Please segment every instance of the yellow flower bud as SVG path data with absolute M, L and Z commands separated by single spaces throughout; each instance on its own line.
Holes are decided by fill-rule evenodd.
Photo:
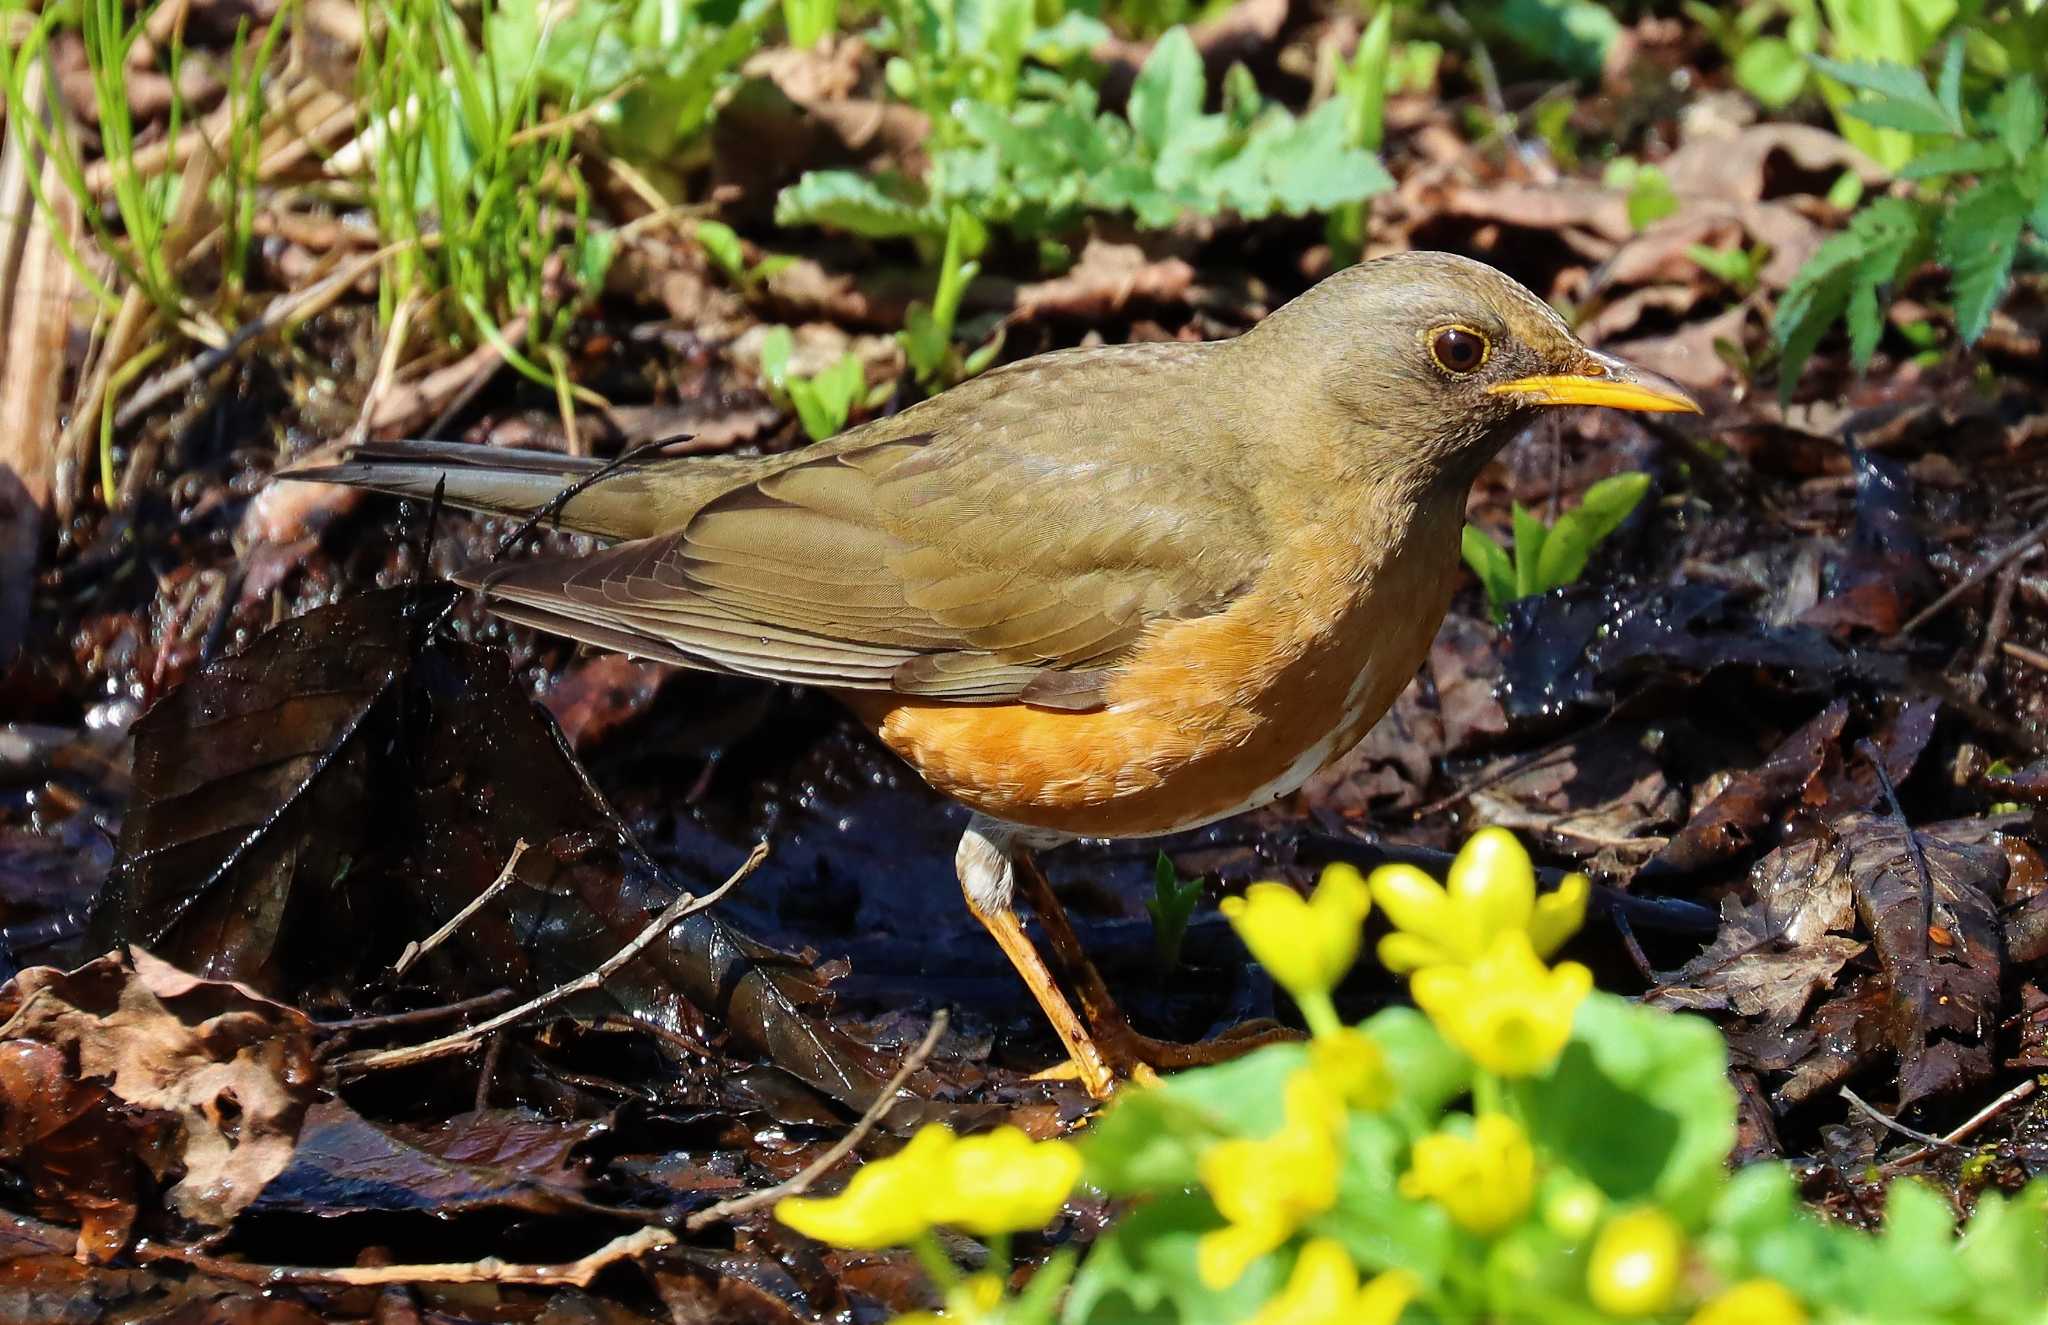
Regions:
M 1226 1227 L 1203 1235 L 1197 1245 L 1197 1275 L 1206 1287 L 1220 1290 L 1236 1282 L 1251 1263 L 1281 1246 L 1308 1219 L 1329 1209 L 1335 1202 L 1342 1158 L 1341 1139 L 1347 1117 L 1339 1098 L 1311 1071 L 1296 1073 L 1287 1084 L 1283 1127 L 1267 1138 L 1227 1140 L 1210 1146 L 1198 1161 L 1198 1173 L 1219 1213 L 1229 1222 Z
M 1536 957 L 1527 934 L 1517 930 L 1499 934 L 1490 950 L 1468 965 L 1437 965 L 1418 970 L 1411 979 L 1411 994 L 1441 1033 L 1483 1069 L 1508 1078 L 1539 1075 L 1550 1069 L 1568 1041 L 1576 1011 L 1593 986 L 1590 971 L 1578 963 L 1563 963 L 1549 969 Z
M 1584 875 L 1569 875 L 1557 891 L 1538 897 L 1533 866 L 1526 851 L 1512 833 L 1496 827 L 1477 832 L 1453 859 L 1444 886 L 1413 865 L 1395 864 L 1376 869 L 1369 880 L 1371 894 L 1396 929 L 1378 945 L 1382 963 L 1397 973 L 1475 961 L 1492 947 L 1501 934 L 1514 931 L 1526 934 L 1538 955 L 1547 958 L 1582 925 L 1591 885 Z
M 928 1231 L 933 1222 L 931 1198 L 947 1155 L 956 1143 L 955 1135 L 941 1123 L 924 1126 L 896 1155 L 863 1165 L 838 1195 L 824 1198 L 788 1197 L 775 1204 L 775 1217 L 800 1233 L 835 1246 L 853 1249 L 873 1249 L 901 1245 Z
M 1677 1295 L 1685 1263 L 1685 1243 L 1682 1229 L 1661 1210 L 1645 1207 L 1616 1216 L 1603 1227 L 1595 1241 L 1587 1266 L 1587 1294 L 1595 1306 L 1612 1316 L 1633 1317 L 1659 1314 L 1669 1309 Z
M 1532 1204 L 1535 1186 L 1535 1153 L 1521 1125 L 1503 1114 L 1484 1114 L 1476 1119 L 1469 1135 L 1441 1131 L 1420 1139 L 1412 1149 L 1409 1171 L 1399 1180 L 1399 1192 L 1410 1199 L 1430 1199 L 1443 1206 L 1457 1225 L 1482 1237 L 1498 1233 L 1521 1219 Z
M 1385 1053 L 1377 1041 L 1363 1031 L 1347 1027 L 1314 1038 L 1309 1044 L 1310 1070 L 1342 1101 L 1351 1107 L 1372 1110 L 1384 1108 L 1393 1098 L 1394 1084 L 1387 1066 Z
M 1327 995 L 1355 963 L 1362 926 L 1371 904 L 1371 894 L 1360 871 L 1348 865 L 1334 864 L 1325 868 L 1313 895 L 1305 900 L 1292 887 L 1276 882 L 1254 883 L 1242 898 L 1225 898 L 1220 908 L 1253 955 L 1296 1000 Z
M 1393 1325 L 1417 1292 L 1414 1276 L 1399 1270 L 1381 1274 L 1360 1288 L 1357 1270 L 1342 1245 L 1332 1239 L 1320 1238 L 1309 1241 L 1299 1254 L 1288 1282 L 1246 1325 Z
M 1689 1325 L 1807 1325 L 1808 1314 L 1798 1299 L 1788 1290 L 1774 1281 L 1759 1278 L 1741 1282 L 1721 1292 L 1709 1300 L 1690 1318 Z
M 1036 1142 L 1015 1126 L 1005 1126 L 957 1140 L 934 1169 L 934 1188 L 928 1199 L 932 1222 L 958 1227 L 982 1236 L 1042 1228 L 1057 1215 L 1081 1174 L 1082 1161 L 1077 1147 L 1062 1141 Z

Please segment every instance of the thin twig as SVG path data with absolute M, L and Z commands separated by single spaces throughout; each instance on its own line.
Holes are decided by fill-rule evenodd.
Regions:
M 1849 1103 L 1888 1130 L 1932 1148 L 1958 1149 L 1962 1148 L 1942 1138 L 1912 1128 L 1885 1114 L 1858 1096 L 1852 1089 L 1845 1085 L 1839 1088 L 1839 1092 Z
M 759 843 L 740 866 L 723 884 L 701 898 L 683 892 L 633 939 L 600 966 L 529 1001 L 474 1026 L 424 1043 L 337 1060 L 337 1067 L 356 1074 L 415 1064 L 465 1051 L 485 1036 L 576 995 L 594 990 L 676 922 L 715 903 L 759 866 L 768 854 L 768 843 Z
M 247 1263 L 144 1240 L 138 1243 L 134 1253 L 144 1261 L 173 1261 L 209 1274 L 258 1285 L 295 1284 L 334 1286 L 369 1286 L 421 1283 L 556 1285 L 586 1287 L 609 1265 L 675 1244 L 675 1236 L 664 1229 L 648 1227 L 620 1236 L 575 1261 L 549 1265 L 509 1263 L 492 1256 L 470 1262 L 334 1267 L 276 1266 Z
M 478 910 L 506 888 L 514 880 L 518 863 L 528 848 L 528 843 L 522 838 L 516 843 L 501 871 L 491 884 L 465 905 L 448 921 L 422 941 L 409 942 L 392 967 L 392 977 L 401 977 L 419 960 L 448 939 Z
M 2002 652 L 2021 662 L 2042 670 L 2048 670 L 2048 655 L 2012 641 L 2002 641 L 2000 647 Z
M 1991 556 L 1920 612 L 1906 622 L 1897 633 L 1900 637 L 1909 635 L 1948 607 L 1966 593 L 2005 567 L 2048 540 L 2048 523 L 2044 523 Z
M 2038 1079 L 2030 1077 L 1999 1096 L 1941 1138 L 1939 1146 L 1927 1145 L 1887 1162 L 1879 1168 L 1881 1173 L 1891 1175 L 1925 1159 L 1938 1148 L 1962 1148 L 1960 1144 L 2011 1106 L 2031 1096 L 2039 1087 Z
M 694 1232 L 789 1197 L 800 1195 L 861 1143 L 897 1101 L 898 1093 L 907 1081 L 928 1060 L 947 1027 L 949 1016 L 943 1008 L 936 1012 L 924 1037 L 905 1057 L 899 1067 L 847 1134 L 810 1164 L 790 1178 L 769 1187 L 717 1203 L 686 1218 L 684 1230 Z
M 456 1002 L 402 1012 L 317 1022 L 316 1029 L 324 1033 L 335 1033 L 393 1029 L 451 1019 L 504 1001 L 512 996 L 512 989 L 501 987 L 489 992 Z

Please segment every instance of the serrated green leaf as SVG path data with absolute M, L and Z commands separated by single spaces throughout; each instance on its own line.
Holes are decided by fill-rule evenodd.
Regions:
M 885 187 L 885 181 L 844 170 L 809 171 L 777 197 L 775 220 L 779 226 L 828 225 L 870 238 L 942 237 L 946 222 L 943 209 L 917 196 L 918 191 L 906 182 L 896 182 L 894 187 Z
M 1816 55 L 1807 57 L 1815 67 L 1842 84 L 1876 94 L 1875 99 L 1853 100 L 1842 109 L 1847 113 L 1872 124 L 1916 133 L 1960 134 L 1964 131 L 1959 119 L 1949 114 L 1919 69 L 1887 62 L 1839 61 Z
M 2022 163 L 2044 140 L 2044 122 L 2048 122 L 2048 102 L 2044 102 L 2043 87 L 2034 73 L 2025 73 L 2016 78 L 2002 93 L 1995 116 L 2001 141 L 2015 164 Z
M 1950 39 L 1945 48 L 1941 68 L 1938 75 L 1936 96 L 1945 117 L 1957 133 L 1961 131 L 1963 120 L 1961 101 L 1961 82 L 1964 59 L 1964 43 L 1959 33 Z
M 2007 287 L 2027 207 L 2011 177 L 2001 177 L 1980 182 L 1958 199 L 1940 224 L 1939 257 L 1951 269 L 1958 334 L 1966 345 L 1974 343 L 1982 334 Z
M 2001 143 L 1978 140 L 1963 140 L 1918 154 L 1898 171 L 1901 179 L 1915 180 L 1953 174 L 1972 174 L 2001 169 L 2011 165 L 2006 149 Z

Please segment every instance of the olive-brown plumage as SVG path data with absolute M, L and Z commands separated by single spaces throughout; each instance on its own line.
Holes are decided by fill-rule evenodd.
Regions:
M 904 411 L 782 456 L 644 462 L 602 479 L 563 508 L 562 523 L 619 542 L 593 556 L 538 559 L 465 574 L 500 615 L 576 639 L 686 666 L 832 689 L 931 783 L 979 812 L 960 853 L 968 899 L 1038 993 L 1093 1089 L 1107 1089 L 1105 1061 L 1017 930 L 1010 899 L 1016 846 L 1068 836 L 1146 836 L 1206 822 L 1286 794 L 1351 747 L 1389 706 L 1423 658 L 1452 592 L 1465 493 L 1480 466 L 1542 404 L 1591 403 L 1638 409 L 1694 409 L 1678 390 L 1585 348 L 1546 305 L 1494 269 L 1446 254 L 1389 256 L 1334 275 L 1235 341 L 1071 349 L 1008 365 Z M 289 473 L 425 497 L 442 481 L 450 504 L 519 514 L 538 508 L 595 463 L 480 447 L 403 443 L 359 448 L 339 462 Z

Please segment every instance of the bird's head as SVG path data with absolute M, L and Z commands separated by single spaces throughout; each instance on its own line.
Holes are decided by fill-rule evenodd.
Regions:
M 1358 457 L 1382 472 L 1392 465 L 1465 485 L 1492 454 L 1542 409 L 1562 405 L 1594 405 L 1648 412 L 1699 412 L 1699 406 L 1676 384 L 1585 346 L 1550 307 L 1521 284 L 1484 263 L 1446 253 L 1408 252 L 1370 261 L 1337 273 L 1274 314 L 1246 337 L 1281 362 L 1309 369 L 1298 377 L 1318 412 L 1332 412 L 1371 454 Z

